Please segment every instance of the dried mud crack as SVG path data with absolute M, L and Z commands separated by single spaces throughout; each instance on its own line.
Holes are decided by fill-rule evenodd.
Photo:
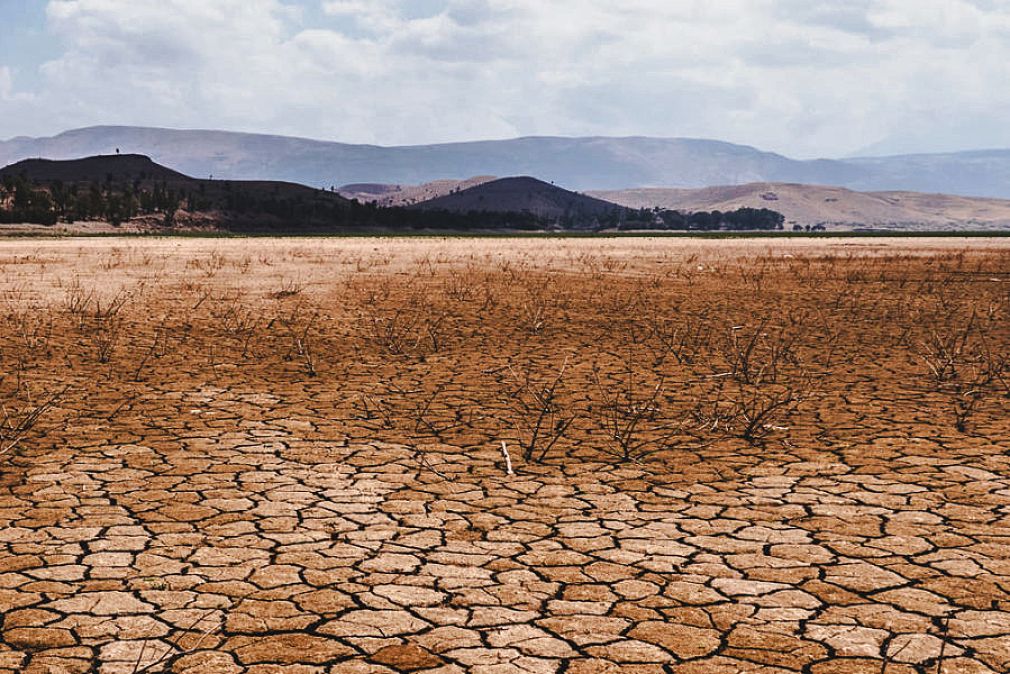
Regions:
M 506 242 L 260 241 L 13 242 L 0 244 L 0 272 L 7 299 L 0 386 L 13 413 L 66 385 L 67 394 L 0 463 L 0 673 L 133 672 L 296 674 L 352 672 L 631 672 L 809 674 L 997 673 L 1010 670 L 1010 427 L 1003 369 L 982 382 L 978 373 L 1007 352 L 1010 285 L 999 272 L 1010 260 L 1004 248 L 949 249 L 952 243 L 896 242 L 858 257 L 822 244 L 629 241 Z M 560 382 L 538 445 L 515 416 L 536 408 L 552 382 Z M 748 426 L 759 395 L 787 401 Z M 946 359 L 958 375 L 942 379 L 927 365 Z M 505 475 L 500 440 L 512 451 L 516 475 Z M 551 432 L 558 441 L 537 461 Z

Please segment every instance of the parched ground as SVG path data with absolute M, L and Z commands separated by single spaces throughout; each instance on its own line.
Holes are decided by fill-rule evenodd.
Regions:
M 879 674 L 1007 672 L 1010 661 L 1010 242 L 999 240 L 451 240 L 367 239 L 281 240 L 84 239 L 0 241 L 0 672 L 133 672 L 299 674 L 350 672 L 609 672 Z M 22 434 L 11 429 L 37 408 L 42 416 Z M 503 440 L 516 473 L 506 474 Z

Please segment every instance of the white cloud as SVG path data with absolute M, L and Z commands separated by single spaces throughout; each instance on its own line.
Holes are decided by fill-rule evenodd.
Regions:
M 392 0 L 328 0 L 323 3 L 323 10 L 327 14 L 352 21 L 361 27 L 377 32 L 396 30 L 403 22 L 397 7 L 398 3 Z
M 0 104 L 24 104 L 29 102 L 34 98 L 31 94 L 24 92 L 16 92 L 14 88 L 14 75 L 12 69 L 8 66 L 0 66 Z M 0 106 L 0 110 L 4 109 Z
M 1010 58 L 1010 2 L 975 0 L 849 0 L 844 3 L 811 3 L 806 0 L 623 0 L 306 0 L 300 5 L 280 0 L 52 0 L 48 7 L 49 30 L 63 42 L 63 56 L 41 66 L 33 100 L 14 103 L 10 74 L 0 70 L 0 118 L 13 120 L 0 133 L 43 132 L 94 123 L 122 123 L 266 131 L 386 144 L 430 142 L 532 134 L 626 134 L 715 137 L 804 156 L 841 154 L 876 143 L 883 149 L 1010 145 L 1008 73 Z

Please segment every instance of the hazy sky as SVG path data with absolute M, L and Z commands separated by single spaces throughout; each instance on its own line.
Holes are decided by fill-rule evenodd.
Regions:
M 930 151 L 1010 146 L 1010 0 L 467 0 L 0 0 L 0 136 L 45 135 L 92 124 L 123 124 L 268 132 L 364 143 L 403 144 L 535 135 L 644 135 L 718 138 L 803 157 L 875 152 Z

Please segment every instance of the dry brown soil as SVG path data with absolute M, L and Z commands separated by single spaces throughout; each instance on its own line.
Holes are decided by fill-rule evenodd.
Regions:
M 0 241 L 0 672 L 313 674 L 329 672 L 609 672 L 879 674 L 1007 672 L 1010 668 L 1010 366 L 1010 242 L 995 240 L 415 240 L 405 239 L 195 240 L 83 239 Z M 12 431 L 41 405 L 38 423 Z M 516 471 L 506 475 L 503 440 Z

